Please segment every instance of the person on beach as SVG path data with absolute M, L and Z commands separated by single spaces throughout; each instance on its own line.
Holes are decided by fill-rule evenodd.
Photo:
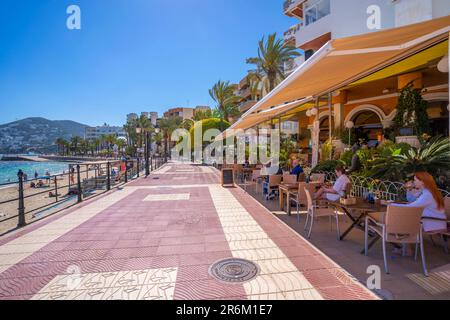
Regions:
M 71 184 L 75 184 L 75 171 L 74 167 L 71 167 L 70 170 L 70 180 Z
M 37 179 L 39 176 L 38 172 L 36 170 L 34 174 L 35 179 Z

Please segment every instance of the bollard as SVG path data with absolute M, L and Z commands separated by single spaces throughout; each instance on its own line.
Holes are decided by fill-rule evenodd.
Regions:
M 56 202 L 58 202 L 58 189 L 57 182 L 57 178 L 55 175 L 54 179 L 55 189 L 55 194 Z
M 107 191 L 111 190 L 111 183 L 110 168 L 110 164 L 111 163 L 107 162 Z
M 82 201 L 82 191 L 81 182 L 80 169 L 80 165 L 77 165 L 77 187 L 78 203 L 81 203 Z
M 128 163 L 126 159 L 125 161 L 125 170 L 126 168 L 125 173 L 125 183 L 128 183 Z
M 140 160 L 141 159 L 137 158 L 137 178 L 139 178 L 140 174 Z
M 23 174 L 22 170 L 19 170 L 18 174 L 19 182 L 19 197 L 18 216 L 18 228 L 24 227 L 26 225 L 25 216 L 24 196 L 23 178 Z

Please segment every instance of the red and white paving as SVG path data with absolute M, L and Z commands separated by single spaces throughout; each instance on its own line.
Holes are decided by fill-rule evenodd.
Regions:
M 137 180 L 120 189 L 71 209 L 57 217 L 53 217 L 0 240 L 0 299 L 44 299 L 49 300 L 72 299 L 139 299 L 158 300 L 225 299 L 229 300 L 246 299 L 292 299 L 378 299 L 375 295 L 272 214 L 241 189 L 224 189 L 219 185 L 220 175 L 214 168 L 180 164 L 168 164 L 146 179 Z M 260 269 L 259 275 L 248 283 L 230 284 L 217 281 L 209 275 L 208 269 L 215 261 L 232 257 L 247 259 L 257 264 Z

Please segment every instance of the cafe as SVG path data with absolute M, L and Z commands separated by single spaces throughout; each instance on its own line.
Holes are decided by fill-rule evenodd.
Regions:
M 388 138 L 414 146 L 419 145 L 419 136 L 407 130 L 394 137 L 389 137 L 389 129 L 393 127 L 402 90 L 408 87 L 419 90 L 421 98 L 427 102 L 427 112 L 433 136 L 449 137 L 449 46 L 450 16 L 413 25 L 330 41 L 297 69 L 268 95 L 263 98 L 217 139 L 231 138 L 234 130 L 249 130 L 263 132 L 279 129 L 283 140 L 295 144 L 294 152 L 289 155 L 288 168 L 283 168 L 283 174 L 274 175 L 266 172 L 265 163 L 251 170 L 235 164 L 233 168 L 246 191 L 293 229 L 306 238 L 326 255 L 364 283 L 367 279 L 366 270 L 375 264 L 385 271 L 382 280 L 382 288 L 378 293 L 386 298 L 407 296 L 414 292 L 420 297 L 443 297 L 450 292 L 450 280 L 447 275 L 450 268 L 448 252 L 448 231 L 426 232 L 420 228 L 408 229 L 405 220 L 420 227 L 423 210 L 395 207 L 391 203 L 404 201 L 407 192 L 404 183 L 350 175 L 340 198 L 333 201 L 315 201 L 314 196 L 320 188 L 329 188 L 341 178 L 334 172 L 304 173 L 293 178 L 287 169 L 292 169 L 292 160 L 300 161 L 305 171 L 332 157 L 323 152 L 323 146 L 329 142 L 338 153 L 349 149 L 355 140 L 363 139 L 369 147 L 376 147 Z M 447 219 L 450 219 L 450 193 L 441 190 L 444 197 Z M 392 238 L 387 230 L 400 230 L 410 236 Z M 392 254 L 388 244 L 402 248 L 400 255 Z M 414 247 L 413 256 L 409 256 L 406 251 L 410 246 Z M 385 221 L 376 220 L 379 215 L 386 217 Z M 388 216 L 401 218 L 388 221 Z M 310 271 L 305 261 L 305 270 Z

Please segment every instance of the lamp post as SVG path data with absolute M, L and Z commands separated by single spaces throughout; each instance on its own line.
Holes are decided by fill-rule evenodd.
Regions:
M 349 131 L 349 145 L 351 148 L 351 131 L 354 127 L 355 125 L 353 121 L 348 121 L 345 125 L 346 127 Z
M 152 142 L 152 138 L 153 132 L 156 134 L 157 134 L 161 131 L 160 130 L 159 128 L 155 128 L 154 131 L 152 132 L 150 132 L 150 138 L 149 145 L 150 151 L 150 155 L 151 159 L 153 157 Z M 151 161 L 151 171 L 153 171 L 153 161 Z

